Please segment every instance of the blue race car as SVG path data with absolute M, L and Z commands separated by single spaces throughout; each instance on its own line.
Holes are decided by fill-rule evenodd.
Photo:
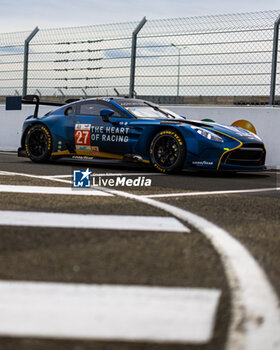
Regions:
M 168 173 L 189 168 L 238 171 L 259 170 L 264 169 L 266 151 L 262 140 L 256 135 L 242 128 L 223 125 L 215 123 L 195 121 L 178 115 L 171 111 L 144 100 L 123 98 L 98 98 L 79 100 L 63 105 L 39 118 L 38 113 L 39 104 L 45 104 L 58 105 L 58 103 L 41 103 L 36 95 L 24 97 L 23 102 L 32 103 L 36 98 L 34 115 L 28 117 L 24 122 L 20 148 L 18 150 L 18 156 L 28 156 L 33 162 L 43 162 L 65 157 L 77 158 L 82 157 L 90 159 L 100 158 L 105 159 L 117 159 L 121 161 L 130 161 L 150 164 L 160 172 Z

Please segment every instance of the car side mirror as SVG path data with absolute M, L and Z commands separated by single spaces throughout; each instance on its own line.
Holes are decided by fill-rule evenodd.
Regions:
M 106 122 L 110 122 L 110 118 L 114 113 L 114 111 L 110 109 L 103 109 L 101 110 L 100 111 L 100 116 L 101 116 L 103 121 Z

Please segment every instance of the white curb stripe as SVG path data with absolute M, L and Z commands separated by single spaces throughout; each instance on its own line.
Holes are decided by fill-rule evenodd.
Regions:
M 111 194 L 103 192 L 98 190 L 90 189 L 74 189 L 67 187 L 58 187 L 36 186 L 30 186 L 10 185 L 0 185 L 0 192 L 19 193 L 30 193 L 43 194 L 66 195 L 71 195 L 94 196 L 112 196 Z
M 264 272 L 246 248 L 226 231 L 205 219 L 187 211 L 168 204 L 117 190 L 109 190 L 106 188 L 98 188 L 112 194 L 136 200 L 164 210 L 182 220 L 186 221 L 197 229 L 208 238 L 220 255 L 231 290 L 232 296 L 231 320 L 226 350 L 276 350 L 280 349 L 280 311 L 278 298 L 267 278 Z
M 96 285 L 32 282 L 8 282 L 0 281 L 0 334 L 7 336 L 27 336 L 61 338 L 106 339 L 170 342 L 195 343 L 201 344 L 209 341 L 212 336 L 215 320 L 215 316 L 221 291 L 213 289 L 191 289 L 185 288 L 130 286 L 104 285 Z
M 148 216 L 135 216 L 113 215 L 92 215 L 57 213 L 13 211 L 0 211 L 0 225 L 5 226 L 51 227 L 86 229 L 84 228 L 93 229 L 127 230 L 155 231 L 184 232 L 189 232 L 189 229 L 176 219 L 170 217 Z
M 33 178 L 46 180 L 60 182 L 65 183 L 72 184 L 72 181 L 70 180 L 60 179 L 56 179 L 52 177 L 40 175 L 36 175 L 23 173 L 19 173 L 3 171 L 0 171 L 0 176 L 19 176 Z
M 231 190 L 211 191 L 189 192 L 183 193 L 171 193 L 146 195 L 142 195 L 141 197 L 148 198 L 163 198 L 176 197 L 195 196 L 214 195 L 225 194 L 229 194 L 250 193 L 266 192 L 273 191 L 279 191 L 280 187 L 276 187 L 272 188 L 263 188 L 255 189 L 235 190 Z

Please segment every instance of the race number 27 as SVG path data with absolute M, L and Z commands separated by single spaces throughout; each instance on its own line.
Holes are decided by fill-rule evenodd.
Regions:
M 75 144 L 78 145 L 83 145 L 90 146 L 90 131 L 88 130 L 75 130 Z
M 90 124 L 76 124 L 75 127 L 75 145 L 80 146 L 90 146 Z

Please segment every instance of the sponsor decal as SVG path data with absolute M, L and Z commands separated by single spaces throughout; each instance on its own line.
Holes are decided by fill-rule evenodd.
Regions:
M 119 101 L 118 103 L 123 107 L 147 107 L 147 104 L 143 102 L 139 101 L 127 100 L 123 100 L 125 101 Z
M 76 151 L 91 151 L 91 147 L 89 146 L 80 146 L 76 145 Z
M 127 127 L 121 127 L 107 126 L 109 127 L 101 126 L 91 126 L 91 132 L 92 132 L 91 136 L 91 140 L 94 142 L 98 141 L 105 142 L 124 142 L 124 143 L 128 142 L 128 138 L 129 128 Z
M 166 135 L 164 134 L 171 135 L 176 138 L 179 143 L 179 145 L 181 145 L 182 147 L 183 143 L 181 139 L 176 133 L 177 132 L 171 131 L 164 131 L 159 134 L 161 135 Z
M 47 129 L 43 126 L 40 128 L 46 133 L 48 140 L 48 150 L 51 150 L 51 138 L 50 134 Z
M 202 161 L 193 161 L 192 164 L 197 165 L 213 165 L 213 162 L 205 161 L 206 160 Z
M 91 124 L 85 124 L 77 123 L 75 126 L 75 130 L 90 130 L 91 126 Z
M 73 156 L 70 158 L 74 159 L 76 159 L 81 160 L 79 159 L 86 160 L 90 160 L 95 159 L 91 156 L 77 155 L 78 156 Z

